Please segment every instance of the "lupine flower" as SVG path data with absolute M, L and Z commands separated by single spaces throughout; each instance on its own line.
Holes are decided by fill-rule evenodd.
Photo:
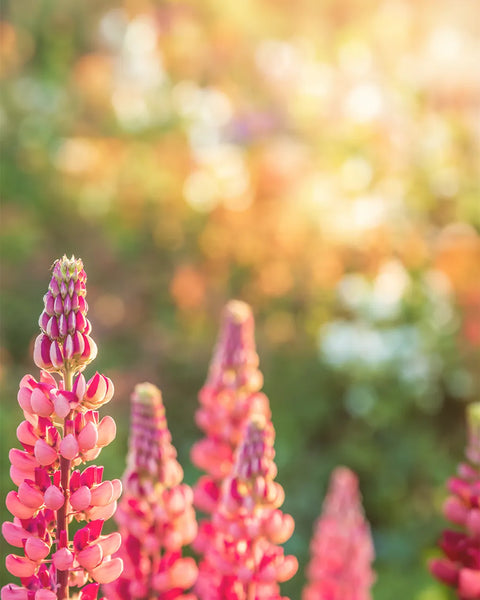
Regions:
M 2 525 L 2 532 L 7 542 L 19 549 L 20 553 L 7 555 L 6 565 L 9 572 L 20 579 L 21 586 L 10 584 L 2 587 L 1 600 L 65 600 L 70 597 L 70 587 L 84 588 L 79 592 L 79 600 L 96 600 L 99 584 L 116 580 L 122 569 L 122 560 L 110 556 L 118 550 L 121 540 L 118 533 L 101 535 L 102 523 L 114 513 L 121 488 L 120 480 L 102 481 L 103 468 L 92 466 L 80 470 L 84 463 L 97 457 L 101 449 L 114 439 L 116 430 L 114 420 L 107 415 L 100 420 L 96 409 L 110 400 L 113 394 L 113 384 L 108 378 L 97 373 L 87 382 L 81 372 L 96 355 L 96 347 L 89 335 L 91 327 L 86 317 L 86 276 L 81 260 L 63 257 L 55 263 L 49 289 L 44 298 L 45 308 L 40 318 L 41 333 L 35 343 L 34 360 L 41 369 L 39 380 L 28 374 L 21 380 L 17 398 L 25 418 L 17 428 L 17 437 L 24 449 L 10 449 L 10 475 L 18 490 L 9 492 L 6 499 L 7 507 L 15 519 Z M 88 522 L 70 539 L 69 525 L 73 519 Z M 59 382 L 47 371 L 60 373 Z
M 193 493 L 190 487 L 182 483 L 183 471 L 176 459 L 176 450 L 172 444 L 160 391 L 151 383 L 138 384 L 132 396 L 132 413 L 127 468 L 123 479 L 125 491 L 115 516 L 124 542 L 117 556 L 122 556 L 125 566 L 123 575 L 113 584 L 105 588 L 110 600 L 149 600 L 153 598 L 160 600 L 195 600 L 195 596 L 186 592 L 196 580 L 197 568 L 192 558 L 182 557 L 181 548 L 195 539 L 197 528 L 193 506 Z
M 236 453 L 234 466 L 231 474 L 224 482 L 220 499 L 212 519 L 212 530 L 207 547 L 203 547 L 204 558 L 200 565 L 198 581 L 195 590 L 200 600 L 281 600 L 278 582 L 288 581 L 295 573 L 299 565 L 295 557 L 284 555 L 283 550 L 279 545 L 289 539 L 294 529 L 293 517 L 278 510 L 284 499 L 283 487 L 274 481 L 277 471 L 274 461 L 274 430 L 270 421 L 261 416 L 256 416 L 246 427 L 243 440 Z
M 375 578 L 371 566 L 374 556 L 374 551 L 369 526 L 364 517 L 359 490 L 357 476 L 346 467 L 339 467 L 333 471 L 327 496 L 324 502 L 322 513 L 316 524 L 311 546 L 311 559 L 307 569 L 307 583 L 302 594 L 302 600 L 369 600 L 371 596 L 370 589 Z
M 230 474 L 233 464 L 235 451 L 241 441 L 245 425 L 253 415 L 263 415 L 266 419 L 270 419 L 270 409 L 267 397 L 259 391 L 262 386 L 263 378 L 258 368 L 259 360 L 255 348 L 253 315 L 249 306 L 241 301 L 232 300 L 225 306 L 220 334 L 210 367 L 207 380 L 199 395 L 200 406 L 196 413 L 196 424 L 205 432 L 205 437 L 193 446 L 191 456 L 192 462 L 207 473 L 198 482 L 194 490 L 196 507 L 206 513 L 213 513 L 218 503 L 222 481 Z M 209 521 L 204 521 L 200 527 L 199 538 L 195 544 L 197 550 L 202 544 L 202 537 L 208 537 L 211 527 Z
M 432 574 L 439 580 L 455 589 L 459 600 L 480 600 L 480 403 L 474 403 L 468 409 L 468 419 L 469 441 L 466 452 L 468 462 L 460 464 L 458 468 L 457 476 L 450 478 L 447 485 L 450 495 L 444 504 L 443 511 L 446 518 L 459 528 L 456 530 L 445 530 L 439 544 L 445 556 L 444 558 L 432 560 L 429 566 Z

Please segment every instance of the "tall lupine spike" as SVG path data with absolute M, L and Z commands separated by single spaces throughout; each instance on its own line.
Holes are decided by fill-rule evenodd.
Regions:
M 98 456 L 102 448 L 115 438 L 115 423 L 109 415 L 100 420 L 96 409 L 113 397 L 113 384 L 106 376 L 97 374 L 87 382 L 81 372 L 96 355 L 96 345 L 89 336 L 90 325 L 86 319 L 86 276 L 81 259 L 63 257 L 55 262 L 48 292 L 44 297 L 45 308 L 40 318 L 41 333 L 35 343 L 34 360 L 41 369 L 39 380 L 28 374 L 22 378 L 17 398 L 26 419 L 17 427 L 17 436 L 24 449 L 10 450 L 11 478 L 19 490 L 9 492 L 5 503 L 15 519 L 2 525 L 2 532 L 7 542 L 19 549 L 20 553 L 7 555 L 6 566 L 11 574 L 20 578 L 21 586 L 10 584 L 2 587 L 1 600 L 68 600 L 71 588 L 82 588 L 79 600 L 96 600 L 99 584 L 114 581 L 122 571 L 122 559 L 113 556 L 120 544 L 119 534 L 101 535 L 102 522 L 114 513 L 121 490 L 120 480 L 102 481 L 103 468 L 91 466 L 82 471 L 76 468 Z M 71 540 L 68 527 L 73 519 L 88 522 Z M 59 382 L 46 371 L 59 372 Z M 86 585 L 89 580 L 96 582 Z
M 187 592 L 197 578 L 197 568 L 192 558 L 182 557 L 181 548 L 195 539 L 197 528 L 193 506 L 193 493 L 190 487 L 182 483 L 183 471 L 176 459 L 176 451 L 171 441 L 160 390 L 150 383 L 144 383 L 136 386 L 132 395 L 131 412 L 131 424 L 127 468 L 123 478 L 125 491 L 115 517 L 123 539 L 122 545 L 117 555 L 122 557 L 125 566 L 123 574 L 116 582 L 105 588 L 110 600 L 148 600 L 152 598 L 195 600 L 195 596 Z
M 431 573 L 439 580 L 455 589 L 458 600 L 478 600 L 480 596 L 480 403 L 474 403 L 467 408 L 468 438 L 468 443 L 466 451 L 467 462 L 460 464 L 457 471 L 457 476 L 450 478 L 447 485 L 450 495 L 444 504 L 443 511 L 446 518 L 456 526 L 458 530 L 445 530 L 439 544 L 445 556 L 444 558 L 432 560 L 429 565 Z
M 293 517 L 278 510 L 284 499 L 283 487 L 274 481 L 277 470 L 273 460 L 275 453 L 273 448 L 274 432 L 272 423 L 260 415 L 253 418 L 246 426 L 243 440 L 236 453 L 234 466 L 231 474 L 223 483 L 221 497 L 212 518 L 212 531 L 207 545 L 202 548 L 204 556 L 199 568 L 199 575 L 195 590 L 200 600 L 222 600 L 226 598 L 237 600 L 286 600 L 280 596 L 279 582 L 287 581 L 297 572 L 298 564 L 295 556 L 285 556 L 280 545 L 291 537 L 294 527 Z
M 259 360 L 255 347 L 253 314 L 249 306 L 243 302 L 232 299 L 224 309 L 221 329 L 210 367 L 208 378 L 199 395 L 200 406 L 196 413 L 196 423 L 206 436 L 193 446 L 191 454 L 192 462 L 207 473 L 201 477 L 194 489 L 195 505 L 204 513 L 214 513 L 219 498 L 222 481 L 229 475 L 233 465 L 234 453 L 241 440 L 245 424 L 253 415 L 258 414 L 270 419 L 270 411 L 268 399 L 260 390 L 264 379 L 258 368 Z M 207 519 L 201 523 L 199 537 L 195 544 L 197 549 L 204 544 L 203 537 L 208 537 L 211 525 Z
M 374 556 L 374 550 L 369 527 L 363 512 L 357 477 L 352 471 L 345 467 L 338 467 L 332 474 L 328 493 L 324 502 L 322 513 L 316 524 L 311 546 L 311 559 L 307 569 L 307 583 L 302 594 L 302 600 L 317 600 L 325 598 L 332 600 L 370 600 L 374 574 L 371 567 Z

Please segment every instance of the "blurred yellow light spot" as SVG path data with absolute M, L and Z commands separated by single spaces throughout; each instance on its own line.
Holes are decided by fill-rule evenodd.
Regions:
M 117 117 L 123 126 L 127 128 L 136 128 L 146 126 L 150 120 L 150 113 L 142 94 L 137 90 L 129 87 L 119 87 L 112 95 L 112 103 Z
M 368 83 L 362 83 L 355 86 L 346 97 L 345 106 L 347 117 L 357 122 L 366 122 L 374 120 L 381 116 L 384 104 L 382 94 L 380 88 L 372 82 Z
M 94 306 L 95 318 L 106 327 L 111 328 L 122 322 L 126 313 L 126 308 L 123 300 L 118 296 L 110 294 L 104 294 L 97 298 Z
M 369 185 L 372 179 L 372 168 L 370 163 L 362 157 L 353 157 L 346 160 L 341 167 L 341 179 L 343 188 L 348 191 L 362 191 Z
M 150 17 L 146 15 L 141 15 L 133 20 L 128 26 L 125 34 L 124 45 L 127 52 L 134 54 L 147 54 L 152 52 L 155 50 L 157 43 L 157 29 L 155 25 L 155 21 Z
M 341 67 L 346 71 L 354 75 L 363 75 L 368 72 L 372 65 L 372 55 L 368 46 L 360 40 L 350 40 L 341 46 L 339 50 L 339 59 Z
M 187 202 L 191 207 L 200 212 L 209 212 L 218 204 L 219 200 L 218 194 L 219 190 L 218 182 L 212 174 L 203 169 L 195 171 L 188 176 L 183 187 L 183 193 Z
M 181 310 L 190 310 L 198 308 L 203 304 L 205 297 L 205 281 L 203 275 L 190 265 L 178 267 L 170 284 L 169 291 L 177 306 Z
M 55 166 L 60 170 L 70 174 L 76 175 L 85 173 L 94 167 L 100 158 L 99 152 L 94 144 L 88 138 L 69 138 L 64 141 L 59 150 L 54 160 Z
M 111 46 L 115 48 L 120 46 L 123 40 L 128 23 L 128 17 L 125 10 L 118 8 L 110 10 L 101 18 L 99 26 L 100 33 L 103 39 Z

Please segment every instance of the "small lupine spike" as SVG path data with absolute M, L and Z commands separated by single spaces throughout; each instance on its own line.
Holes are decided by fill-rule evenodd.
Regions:
M 445 530 L 439 543 L 445 558 L 431 560 L 429 566 L 431 573 L 439 580 L 449 586 L 453 587 L 459 600 L 476 600 L 480 598 L 480 403 L 473 403 L 467 409 L 468 444 L 466 450 L 467 462 L 459 465 L 456 476 L 450 478 L 447 485 L 450 495 L 444 504 L 443 511 L 446 518 L 457 526 L 458 530 Z
M 61 372 L 65 369 L 72 369 L 77 372 L 83 370 L 87 364 L 95 358 L 97 351 L 95 344 L 88 334 L 91 328 L 86 316 L 88 308 L 85 301 L 87 277 L 81 259 L 76 259 L 73 255 L 69 260 L 65 255 L 54 263 L 52 275 L 48 290 L 44 297 L 44 310 L 39 319 L 39 324 L 42 331 L 35 341 L 34 360 L 38 367 L 46 371 Z
M 196 600 L 186 591 L 194 584 L 197 574 L 197 568 L 192 558 L 182 558 L 181 549 L 195 538 L 197 529 L 193 505 L 193 494 L 190 487 L 182 483 L 183 471 L 176 459 L 176 451 L 171 442 L 160 390 L 150 383 L 136 385 L 131 401 L 131 422 L 127 468 L 123 478 L 125 491 L 115 517 L 124 542 L 117 554 L 124 561 L 124 572 L 114 584 L 104 587 L 110 600 L 147 600 L 151 598 L 177 598 L 184 600 Z
M 374 550 L 369 527 L 363 512 L 357 477 L 351 470 L 345 467 L 338 467 L 333 471 L 328 492 L 324 502 L 322 513 L 316 524 L 311 545 L 311 559 L 307 569 L 307 583 L 302 594 L 302 600 L 317 600 L 322 597 L 330 600 L 371 600 L 371 587 L 374 581 L 374 574 L 371 567 L 374 556 Z
M 113 385 L 108 378 L 97 373 L 87 385 L 81 372 L 96 355 L 96 346 L 89 336 L 90 326 L 86 318 L 85 285 L 86 277 L 82 261 L 65 257 L 55 262 L 48 292 L 44 298 L 45 309 L 40 319 L 42 332 L 35 342 L 34 360 L 42 370 L 38 381 L 29 374 L 22 378 L 17 398 L 25 418 L 17 429 L 17 436 L 24 450 L 10 449 L 11 477 L 19 491 L 9 491 L 6 501 L 7 507 L 14 517 L 13 523 L 3 523 L 2 530 L 5 539 L 15 547 L 23 549 L 24 555 L 10 554 L 6 560 L 7 571 L 21 579 L 22 587 L 11 584 L 2 587 L 1 600 L 69 600 L 71 587 L 82 588 L 90 578 L 99 583 L 111 582 L 120 574 L 122 567 L 121 559 L 110 557 L 119 547 L 109 537 L 99 535 L 103 521 L 113 515 L 121 490 L 121 481 L 102 481 L 103 468 L 90 466 L 81 472 L 75 468 L 96 457 L 102 448 L 115 438 L 115 426 L 111 417 L 104 417 L 100 423 L 96 408 L 110 399 L 113 393 Z M 87 585 L 80 593 L 80 599 L 96 600 L 98 586 Z M 73 541 L 69 539 L 69 524 L 73 520 L 91 522 L 77 531 Z M 62 379 L 58 381 L 46 371 L 57 371 Z M 72 313 L 75 317 L 75 327 L 71 331 Z
M 199 568 L 199 575 L 195 590 L 200 600 L 220 600 L 233 597 L 237 600 L 286 600 L 280 596 L 279 583 L 290 579 L 297 572 L 298 564 L 294 556 L 285 556 L 279 544 L 285 542 L 292 534 L 294 526 L 293 518 L 279 510 L 284 498 L 283 488 L 274 481 L 277 470 L 273 459 L 275 454 L 273 449 L 274 433 L 273 425 L 262 414 L 253 418 L 246 426 L 243 439 L 235 455 L 235 462 L 231 475 L 225 480 L 219 502 L 213 515 L 210 539 L 202 549 L 204 556 Z

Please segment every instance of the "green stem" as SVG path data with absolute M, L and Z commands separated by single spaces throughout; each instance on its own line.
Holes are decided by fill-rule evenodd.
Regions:
M 68 497 L 67 497 L 69 486 L 71 467 L 71 461 L 61 457 L 60 461 L 61 487 L 65 497 L 65 503 L 57 512 L 57 525 L 56 532 L 58 541 L 60 536 L 60 532 L 65 531 L 67 544 L 68 544 L 68 521 L 67 517 Z M 69 570 L 57 570 L 57 600 L 69 600 Z M 66 369 L 64 373 L 64 383 L 66 391 L 71 391 L 73 387 L 74 370 Z M 70 413 L 64 421 L 69 419 L 71 417 Z

